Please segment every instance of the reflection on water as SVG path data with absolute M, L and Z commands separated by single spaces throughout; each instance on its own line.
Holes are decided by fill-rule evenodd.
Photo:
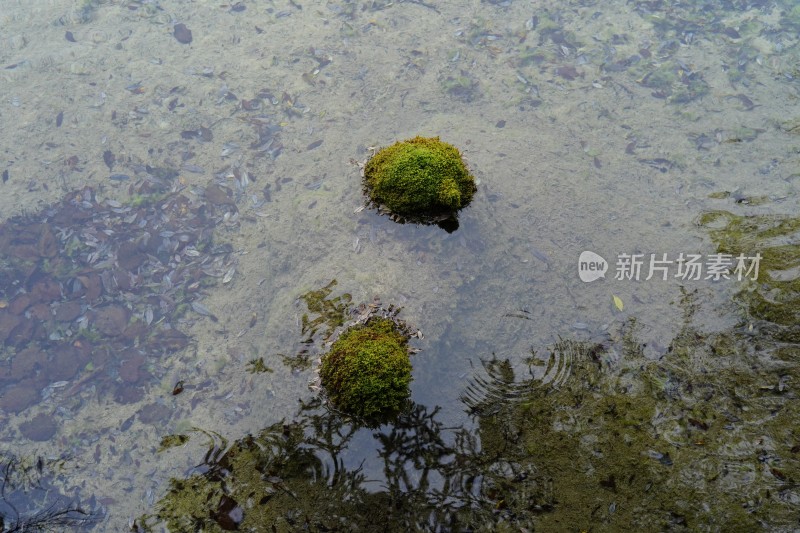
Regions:
M 292 421 L 275 424 L 224 449 L 215 442 L 187 479 L 173 479 L 154 516 L 140 518 L 141 531 L 163 520 L 172 531 L 205 530 L 292 530 L 306 528 L 329 530 L 496 530 L 500 527 L 587 530 L 596 528 L 686 531 L 709 530 L 791 530 L 800 496 L 792 480 L 800 476 L 799 440 L 791 421 L 799 415 L 789 383 L 796 381 L 796 367 L 762 360 L 778 346 L 772 338 L 764 337 L 758 354 L 752 351 L 751 336 L 735 332 L 708 334 L 691 327 L 696 297 L 687 293 L 682 302 L 687 321 L 669 348 L 670 355 L 658 361 L 645 359 L 633 320 L 610 334 L 608 346 L 561 340 L 551 349 L 569 354 L 573 375 L 557 384 L 533 378 L 518 380 L 508 361 L 490 360 L 468 389 L 463 400 L 477 422 L 477 434 L 468 427 L 446 427 L 437 417 L 440 409 L 417 405 L 389 425 L 370 431 L 313 402 L 304 406 Z M 376 460 L 383 466 L 378 478 L 372 478 L 362 464 Z M 607 356 L 613 350 L 625 352 L 613 363 Z M 372 445 L 356 444 L 360 432 Z
M 0 244 L 0 440 L 5 456 L 26 460 L 32 442 L 47 461 L 66 456 L 70 470 L 52 480 L 53 494 L 82 494 L 62 504 L 84 504 L 95 493 L 96 530 L 121 531 L 147 511 L 169 522 L 179 511 L 164 495 L 181 493 L 180 483 L 197 483 L 213 497 L 209 508 L 193 507 L 189 514 L 213 529 L 263 518 L 288 529 L 318 520 L 327 528 L 368 525 L 373 518 L 428 529 L 485 529 L 507 525 L 544 529 L 618 528 L 791 530 L 799 443 L 796 431 L 797 297 L 797 93 L 800 11 L 795 2 L 520 2 L 292 2 L 171 3 L 131 0 L 5 1 L 0 16 L 0 146 L 0 213 L 6 231 Z M 340 306 L 379 301 L 403 306 L 403 317 L 425 332 L 413 361 L 415 410 L 372 433 L 326 411 L 309 387 L 324 340 L 351 317 L 336 318 Z M 357 166 L 371 150 L 414 135 L 437 136 L 461 148 L 479 186 L 472 204 L 461 212 L 457 231 L 396 224 L 365 208 Z M 763 277 L 757 283 L 613 280 L 581 284 L 574 265 L 580 253 L 710 253 L 715 243 L 723 253 L 764 254 Z M 31 516 L 51 504 L 36 494 L 14 489 L 14 506 Z M 241 479 L 224 465 L 252 459 L 271 466 Z M 304 503 L 307 495 L 327 504 L 325 517 Z M 159 181 L 169 184 L 154 194 L 135 187 Z M 76 216 L 54 223 L 60 205 Z M 212 451 L 195 471 L 209 438 Z M 243 494 L 250 483 L 264 494 Z
M 90 529 L 102 516 L 101 508 L 94 496 L 81 496 L 80 488 L 73 486 L 69 487 L 70 496 L 60 492 L 54 478 L 65 473 L 67 461 L 63 459 L 49 460 L 39 456 L 27 455 L 19 457 L 5 453 L 0 455 L 0 528 L 4 533 L 32 531 L 54 531 L 81 526 Z

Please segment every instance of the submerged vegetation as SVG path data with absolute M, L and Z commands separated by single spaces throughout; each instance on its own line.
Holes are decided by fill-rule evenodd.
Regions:
M 795 523 L 797 491 L 793 480 L 800 478 L 799 443 L 792 421 L 800 415 L 789 384 L 797 380 L 796 370 L 778 364 L 754 366 L 756 354 L 746 336 L 729 333 L 706 335 L 689 326 L 697 295 L 686 293 L 683 304 L 687 310 L 687 323 L 662 361 L 645 359 L 634 320 L 625 324 L 602 344 L 561 340 L 552 347 L 555 356 L 571 360 L 570 379 L 548 385 L 536 379 L 518 380 L 510 361 L 486 361 L 485 376 L 477 376 L 462 399 L 479 426 L 477 435 L 467 427 L 446 428 L 436 418 L 437 410 L 414 404 L 391 424 L 358 438 L 371 438 L 385 475 L 379 491 L 360 467 L 346 467 L 362 452 L 349 449 L 362 427 L 317 401 L 304 406 L 294 421 L 275 424 L 226 448 L 214 442 L 201 466 L 186 480 L 175 479 L 153 516 L 144 518 L 142 524 L 166 523 L 171 531 L 247 529 L 254 525 L 281 530 L 298 528 L 366 530 L 380 525 L 385 531 L 521 528 L 549 530 L 607 528 L 681 531 L 710 530 L 759 530 L 767 525 L 786 526 Z
M 81 503 L 79 498 L 65 496 L 53 483 L 53 478 L 64 470 L 64 461 L 60 459 L 52 460 L 39 456 L 18 456 L 0 451 L 0 529 L 3 533 L 30 532 L 60 532 L 68 528 L 81 526 L 82 530 L 90 530 L 101 514 L 93 496 L 89 502 Z
M 799 382 L 797 333 L 799 245 L 789 243 L 800 227 L 800 219 L 780 216 L 742 216 L 720 211 L 703 214 L 698 223 L 709 228 L 720 253 L 762 255 L 762 273 L 743 287 L 736 298 L 743 303 L 741 327 L 709 334 L 693 325 L 703 299 L 699 289 L 685 290 L 678 304 L 684 309 L 684 324 L 661 358 L 647 358 L 637 321 L 630 317 L 598 342 L 561 340 L 550 347 L 550 362 L 544 376 L 519 379 L 519 371 L 510 360 L 489 359 L 461 398 L 478 427 L 477 433 L 467 427 L 444 427 L 436 418 L 438 409 L 412 404 L 391 423 L 370 433 L 384 472 L 379 491 L 361 468 L 344 466 L 363 463 L 363 444 L 350 451 L 351 440 L 368 429 L 338 412 L 324 409 L 320 400 L 304 405 L 294 422 L 277 424 L 237 442 L 223 454 L 215 443 L 202 466 L 186 480 L 175 480 L 153 516 L 143 518 L 143 530 L 162 522 L 175 531 L 200 528 L 215 531 L 249 527 L 332 529 L 437 530 L 563 530 L 622 529 L 680 531 L 716 530 L 757 531 L 789 530 L 796 525 L 800 472 L 800 437 L 795 424 L 800 415 L 794 383 Z M 367 333 L 362 326 L 338 337 L 348 343 Z M 379 331 L 369 335 L 391 334 L 393 324 L 378 320 Z
M 709 228 L 711 235 L 718 247 L 718 252 L 735 256 L 742 253 L 754 256 L 757 252 L 761 256 L 758 280 L 737 295 L 737 299 L 745 306 L 749 316 L 758 321 L 758 327 L 771 337 L 784 342 L 800 343 L 800 245 L 795 241 L 800 227 L 800 218 L 778 215 L 756 215 L 750 216 L 738 215 L 725 211 L 713 211 L 702 214 L 698 223 Z

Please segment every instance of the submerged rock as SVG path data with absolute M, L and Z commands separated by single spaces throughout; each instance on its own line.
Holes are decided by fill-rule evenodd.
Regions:
M 19 426 L 20 432 L 27 438 L 34 441 L 41 442 L 50 440 L 57 431 L 57 426 L 56 421 L 53 416 L 41 413 L 29 421 L 24 423 Z

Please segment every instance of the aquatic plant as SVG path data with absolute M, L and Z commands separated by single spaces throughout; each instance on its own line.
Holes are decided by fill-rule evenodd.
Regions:
M 62 471 L 63 461 L 59 459 L 49 460 L 39 456 L 18 456 L 5 452 L 0 452 L 0 531 L 5 533 L 63 531 L 67 528 L 80 526 L 87 530 L 93 526 L 100 515 L 100 511 L 81 505 L 79 500 L 66 496 L 52 483 L 54 476 L 52 470 Z M 93 496 L 90 501 L 96 502 Z
M 699 218 L 700 225 L 710 228 L 710 234 L 720 254 L 728 254 L 734 258 L 741 254 L 751 257 L 758 253 L 761 257 L 757 281 L 738 293 L 735 299 L 742 303 L 750 317 L 756 320 L 761 331 L 780 341 L 794 343 L 800 342 L 800 279 L 794 274 L 800 262 L 800 245 L 790 241 L 800 228 L 800 218 L 782 215 L 739 215 L 725 211 L 708 211 Z
M 407 403 L 411 378 L 411 366 L 407 344 L 407 338 L 398 328 L 391 318 L 372 317 L 364 323 L 352 326 L 339 337 L 322 358 L 320 373 L 322 384 L 331 403 L 341 411 L 368 420 L 384 420 L 398 414 Z
M 366 530 L 367 526 L 356 510 L 367 495 L 357 487 L 364 481 L 358 469 L 347 472 L 336 452 L 349 440 L 353 432 L 341 429 L 341 419 L 335 432 L 336 441 L 328 443 L 321 438 L 310 438 L 304 434 L 315 417 L 298 422 L 280 422 L 230 444 L 220 435 L 194 428 L 210 438 L 208 451 L 197 471 L 185 479 L 172 479 L 168 491 L 156 506 L 155 514 L 139 517 L 135 525 L 137 531 L 156 531 L 156 522 L 161 522 L 171 531 L 268 531 L 270 527 L 282 531 L 294 530 L 303 525 L 313 525 L 313 530 Z M 332 465 L 320 457 L 331 456 Z
M 396 143 L 377 152 L 364 166 L 364 181 L 367 194 L 374 203 L 387 209 L 394 214 L 415 222 L 433 222 L 450 217 L 470 203 L 476 190 L 475 182 L 465 165 L 458 150 L 454 146 L 440 141 L 438 137 L 428 138 L 419 137 Z

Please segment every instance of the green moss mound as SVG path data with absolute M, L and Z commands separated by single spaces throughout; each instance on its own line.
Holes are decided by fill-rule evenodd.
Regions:
M 367 193 L 375 204 L 384 206 L 394 214 L 416 221 L 425 221 L 451 215 L 470 203 L 476 190 L 474 179 L 466 167 L 458 150 L 450 144 L 440 141 L 438 137 L 427 138 L 419 137 L 396 143 L 379 151 L 369 160 L 364 169 L 364 179 Z
M 407 403 L 411 378 L 411 366 L 407 345 L 407 337 L 399 331 L 392 318 L 370 318 L 366 323 L 353 326 L 342 334 L 333 344 L 328 353 L 323 356 L 320 373 L 322 384 L 331 402 L 337 409 L 365 420 L 382 421 L 397 415 Z

